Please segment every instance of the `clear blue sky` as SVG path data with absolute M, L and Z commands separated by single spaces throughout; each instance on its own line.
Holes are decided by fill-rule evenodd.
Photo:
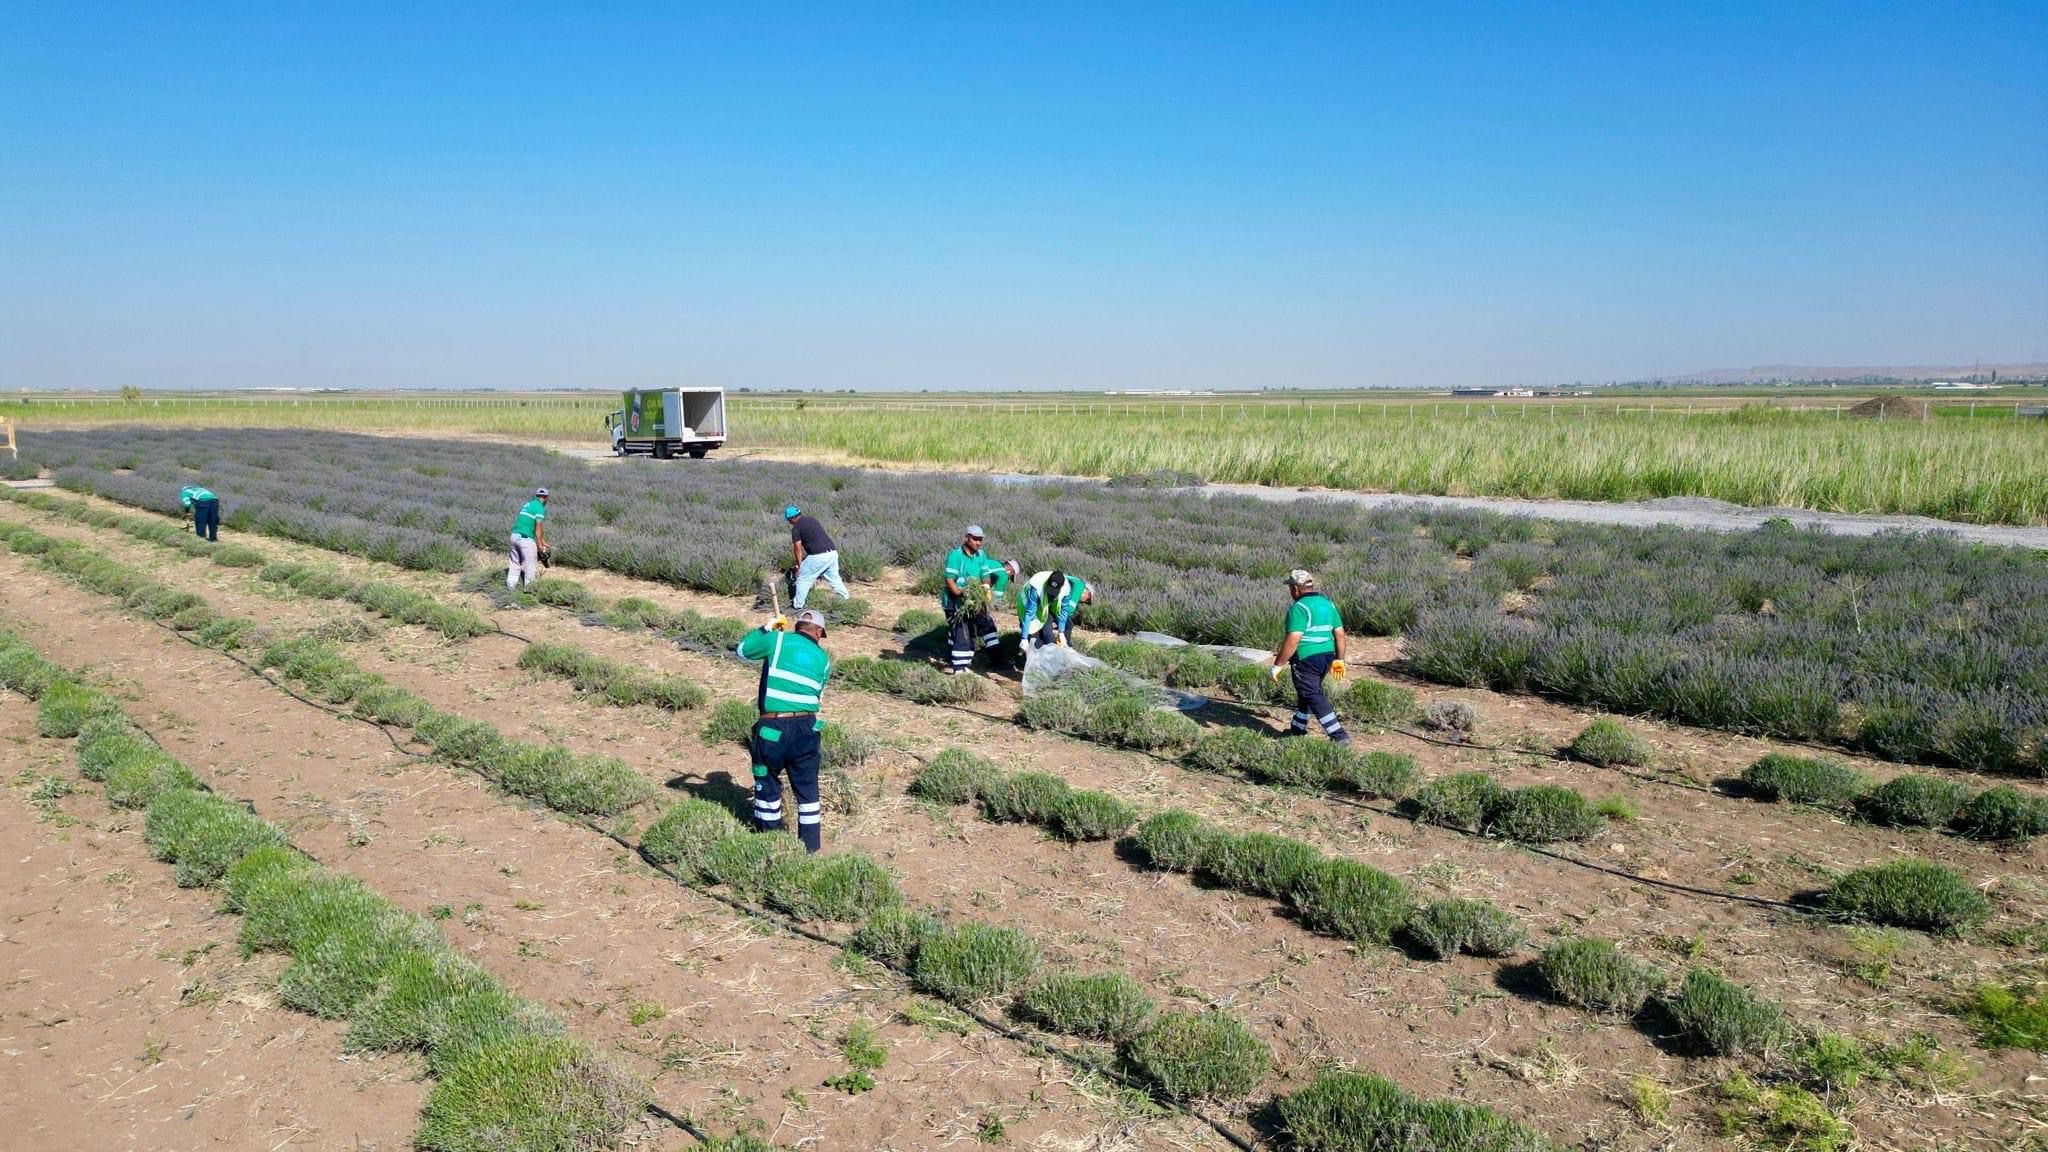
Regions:
M 2048 359 L 2048 4 L 1419 4 L 1399 15 L 1368 4 L 785 5 L 91 4 L 15 0 L 0 7 L 0 387 L 603 386 L 699 381 L 758 387 L 1262 387 L 1590 381 L 1765 363 L 1886 364 Z

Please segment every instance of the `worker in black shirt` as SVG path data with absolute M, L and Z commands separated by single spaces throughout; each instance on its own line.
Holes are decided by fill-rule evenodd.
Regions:
M 810 589 L 822 577 L 842 600 L 850 595 L 840 573 L 839 556 L 835 543 L 817 519 L 793 504 L 784 507 L 784 516 L 791 528 L 795 578 L 792 593 L 792 608 L 800 609 L 804 607 Z

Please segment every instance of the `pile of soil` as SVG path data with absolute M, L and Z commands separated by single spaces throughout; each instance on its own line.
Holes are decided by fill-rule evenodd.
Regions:
M 1857 417 L 1926 419 L 1928 409 L 1926 402 L 1914 398 L 1899 396 L 1885 396 L 1872 398 L 1850 408 L 1847 414 Z

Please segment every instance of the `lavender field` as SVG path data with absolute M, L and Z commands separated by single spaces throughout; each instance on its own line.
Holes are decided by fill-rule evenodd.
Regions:
M 1783 529 L 1738 536 L 1562 524 L 1481 515 L 1365 510 L 1319 501 L 1287 505 L 1087 483 L 1008 485 L 984 479 L 736 462 L 680 465 L 635 460 L 597 468 L 538 449 L 321 433 L 134 429 L 108 433 L 36 433 L 25 446 L 66 488 L 173 514 L 181 484 L 203 481 L 222 495 L 226 525 L 428 570 L 460 571 L 478 548 L 501 550 L 517 503 L 537 484 L 552 488 L 550 535 L 558 562 L 723 593 L 743 592 L 787 559 L 779 508 L 791 500 L 821 514 L 840 542 L 850 578 L 872 580 L 889 564 L 912 568 L 929 587 L 963 523 L 982 522 L 995 556 L 1084 573 L 1104 594 L 1083 622 L 1115 631 L 1157 630 L 1197 641 L 1268 646 L 1278 639 L 1284 572 L 1297 566 L 1315 569 L 1355 633 L 1403 636 L 1405 659 L 1417 673 L 1440 682 L 1518 690 L 1716 729 L 1859 746 L 1891 759 L 2006 773 L 2043 772 L 2048 721 L 2048 563 L 2037 553 L 1966 546 L 1938 537 L 1845 538 Z

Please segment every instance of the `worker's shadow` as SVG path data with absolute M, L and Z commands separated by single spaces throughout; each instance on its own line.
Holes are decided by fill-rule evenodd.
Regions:
M 1207 704 L 1187 714 L 1205 727 L 1214 729 L 1241 728 L 1267 735 L 1279 735 L 1284 729 L 1266 712 L 1226 699 L 1211 696 Z
M 727 771 L 717 770 L 700 777 L 683 774 L 674 775 L 665 784 L 670 789 L 685 792 L 695 797 L 722 805 L 743 819 L 751 817 L 752 791 L 750 786 L 743 786 Z

